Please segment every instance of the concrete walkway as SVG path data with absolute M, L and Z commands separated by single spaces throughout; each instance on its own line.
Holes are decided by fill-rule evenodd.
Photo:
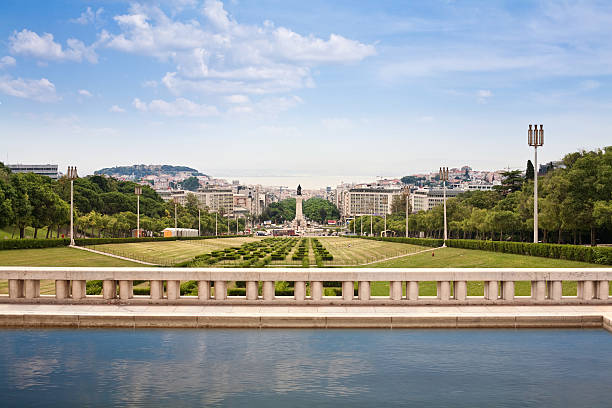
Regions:
M 186 327 L 211 328 L 215 327 L 254 328 L 428 328 L 533 328 L 537 327 L 578 328 L 604 328 L 612 332 L 612 305 L 540 306 L 300 306 L 239 306 L 231 305 L 207 306 L 73 305 L 24 304 L 0 304 L 0 327 Z
M 90 248 L 70 245 L 69 247 L 86 251 L 94 253 L 119 259 L 150 266 L 160 266 L 157 264 L 151 263 L 144 261 L 142 261 L 135 259 L 121 256 L 105 252 L 96 250 Z

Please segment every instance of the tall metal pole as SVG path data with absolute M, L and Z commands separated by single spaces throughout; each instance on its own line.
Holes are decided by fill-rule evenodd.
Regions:
M 174 223 L 175 227 L 173 228 L 177 229 L 177 210 L 178 200 L 175 196 L 174 204 L 175 204 L 175 217 Z M 176 234 L 176 231 L 175 232 Z
M 70 202 L 70 245 L 73 246 L 75 245 L 73 228 L 74 205 L 73 202 L 73 179 L 70 180 L 71 185 Z
M 202 209 L 198 208 L 198 236 L 202 235 L 201 234 L 201 210 Z
M 360 226 L 361 230 L 360 232 L 360 236 L 363 236 L 363 215 L 361 215 L 360 218 Z
M 373 222 L 374 204 L 374 200 L 372 200 L 371 210 L 370 217 L 370 236 L 373 236 Z
M 446 247 L 446 242 L 448 238 L 447 231 L 447 217 L 446 194 L 446 182 L 448 181 L 449 177 L 448 167 L 440 167 L 440 178 L 443 182 L 443 194 L 444 228 L 444 236 L 443 247 Z
M 135 193 L 137 196 L 137 238 L 141 238 L 140 227 L 140 220 L 139 201 L 140 196 L 142 193 L 142 187 L 136 184 L 135 189 Z
M 539 236 L 538 211 L 538 174 L 537 170 L 538 166 L 537 157 L 537 144 L 534 147 L 534 210 L 533 208 L 534 216 L 534 233 L 533 237 L 534 239 L 534 243 L 538 243 L 539 239 L 538 234 Z
M 215 212 L 215 236 L 218 236 L 218 223 L 217 212 Z
M 75 247 L 74 234 L 74 187 L 73 182 L 77 177 L 77 170 L 75 166 L 69 166 L 67 172 L 67 176 L 70 181 L 70 245 Z
M 407 239 L 409 235 L 408 232 L 408 225 L 409 207 L 409 197 L 407 194 L 406 199 L 406 218 L 405 223 L 406 221 L 405 231 L 405 235 Z
M 533 237 L 534 243 L 539 243 L 538 234 L 538 175 L 537 152 L 537 147 L 543 146 L 544 133 L 543 129 L 543 125 L 541 125 L 539 130 L 537 123 L 532 131 L 532 125 L 529 125 L 528 134 L 528 144 L 534 147 L 534 232 Z
M 448 238 L 447 233 L 447 216 L 446 197 L 446 181 L 444 181 L 443 191 L 444 211 L 444 242 L 443 246 L 446 246 L 446 242 Z
M 139 203 L 139 199 L 140 195 L 137 195 L 137 236 L 139 239 L 141 235 L 140 232 L 140 218 Z

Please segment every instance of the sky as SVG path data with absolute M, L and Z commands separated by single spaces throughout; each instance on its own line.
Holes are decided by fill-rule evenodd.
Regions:
M 81 176 L 103 167 L 137 164 L 189 165 L 207 174 L 251 181 L 281 178 L 301 180 L 306 189 L 344 182 L 433 171 L 441 166 L 456 167 L 468 164 L 475 169 L 523 168 L 534 152 L 526 143 L 528 124 L 544 123 L 545 143 L 538 155 L 540 162 L 560 159 L 565 153 L 611 145 L 612 1 L 504 1 L 434 0 L 414 1 L 164 0 L 153 1 L 1 0 L 0 5 L 0 161 L 11 163 L 58 163 L 61 169 L 76 164 Z

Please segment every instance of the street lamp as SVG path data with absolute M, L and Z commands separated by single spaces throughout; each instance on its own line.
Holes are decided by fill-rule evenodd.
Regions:
M 407 239 L 409 235 L 408 232 L 408 225 L 409 207 L 409 194 L 410 194 L 409 192 L 406 196 L 406 218 L 405 223 L 406 221 L 405 235 Z
M 544 134 L 543 125 L 540 124 L 540 128 L 539 131 L 537 123 L 532 130 L 532 125 L 529 125 L 528 134 L 528 145 L 534 147 L 534 237 L 534 243 L 538 243 L 538 174 L 537 153 L 537 149 L 539 146 L 543 146 Z
M 70 246 L 75 246 L 74 235 L 74 224 L 73 220 L 74 216 L 74 209 L 73 192 L 74 190 L 73 183 L 76 178 L 78 178 L 76 166 L 69 166 L 67 172 L 67 177 L 70 181 Z
M 444 240 L 443 247 L 446 247 L 446 242 L 448 238 L 447 233 L 447 219 L 446 196 L 446 184 L 449 178 L 449 174 L 448 167 L 441 167 L 439 173 L 441 182 L 443 180 L 443 194 L 444 216 Z
M 175 218 L 174 222 L 175 234 L 177 233 L 176 228 L 177 230 L 177 211 L 178 201 L 178 197 L 174 197 L 173 202 L 174 200 L 175 210 Z
M 140 215 L 139 206 L 140 196 L 142 193 L 142 186 L 136 184 L 135 189 L 135 193 L 137 196 L 137 238 L 141 238 L 140 227 Z

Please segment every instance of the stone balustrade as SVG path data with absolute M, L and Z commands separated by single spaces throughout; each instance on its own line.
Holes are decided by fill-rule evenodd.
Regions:
M 0 280 L 9 280 L 9 299 L 62 299 L 73 302 L 97 299 L 107 301 L 114 299 L 124 301 L 141 299 L 154 303 L 194 301 L 219 302 L 233 302 L 240 300 L 251 302 L 266 301 L 363 303 L 379 301 L 394 302 L 465 303 L 516 303 L 520 302 L 567 303 L 592 303 L 611 302 L 609 295 L 609 282 L 612 278 L 612 268 L 420 268 L 416 269 L 400 268 L 387 269 L 377 268 L 123 268 L 66 267 L 0 267 Z M 294 297 L 275 296 L 275 284 L 279 281 L 294 281 Z M 180 281 L 198 281 L 198 297 L 180 295 Z M 246 296 L 228 296 L 227 284 L 234 281 L 246 281 Z M 371 296 L 371 283 L 380 281 L 389 283 L 389 297 Z M 323 282 L 342 282 L 342 296 L 324 296 Z M 150 281 L 150 296 L 133 296 L 133 281 Z M 436 282 L 437 297 L 419 296 L 419 282 Z M 40 280 L 55 280 L 55 296 L 40 296 Z M 531 281 L 531 296 L 515 296 L 515 282 Z M 468 282 L 484 282 L 484 296 L 467 296 Z M 103 281 L 101 295 L 86 295 L 86 281 Z M 563 281 L 577 281 L 577 296 L 563 296 Z M 358 289 L 355 296 L 355 283 Z

